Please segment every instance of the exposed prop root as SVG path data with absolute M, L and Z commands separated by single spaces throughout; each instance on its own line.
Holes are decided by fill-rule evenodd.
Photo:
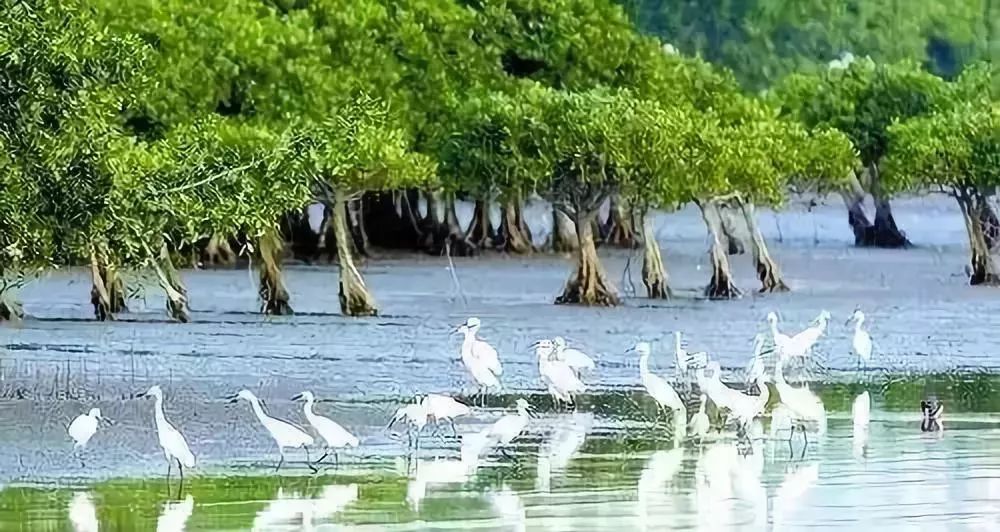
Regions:
M 231 266 L 235 264 L 236 260 L 236 255 L 229 243 L 228 239 L 215 232 L 208 240 L 205 244 L 200 259 L 201 265 L 213 267 L 218 266 Z
M 995 264 L 988 248 L 982 222 L 983 212 L 987 205 L 985 197 L 975 190 L 957 189 L 954 194 L 960 206 L 966 226 L 969 239 L 971 259 L 969 285 L 978 285 L 995 286 L 1000 285 L 1000 277 L 997 273 Z
M 647 216 L 642 216 L 643 227 L 644 257 L 642 269 L 643 282 L 647 291 L 647 296 L 651 299 L 668 299 L 673 296 L 667 281 L 667 276 L 660 249 Z
M 501 224 L 498 233 L 498 246 L 505 252 L 517 254 L 527 254 L 533 252 L 534 249 L 531 240 L 530 233 L 526 232 L 526 227 L 518 219 L 519 217 L 517 203 L 512 201 L 505 204 L 501 210 Z
M 697 202 L 702 211 L 703 218 L 708 228 L 711 239 L 710 257 L 713 273 L 709 284 L 705 289 L 705 295 L 711 299 L 734 299 L 742 296 L 741 291 L 733 284 L 729 260 L 721 240 L 723 231 L 721 217 L 715 203 L 711 201 Z
M 615 306 L 621 303 L 614 287 L 606 279 L 596 251 L 591 220 L 578 218 L 576 223 L 578 239 L 580 243 L 580 247 L 577 253 L 577 264 L 565 287 L 563 294 L 556 299 L 556 304 L 577 304 L 597 306 Z
M 116 270 L 99 257 L 96 251 L 92 250 L 90 259 L 91 263 L 92 286 L 91 293 L 91 302 L 94 308 L 95 318 L 100 321 L 113 320 L 115 314 L 126 311 L 124 283 L 118 275 Z
M 766 243 L 757 223 L 755 211 L 755 207 L 752 203 L 740 202 L 740 206 L 750 238 L 755 269 L 761 284 L 760 293 L 771 292 L 781 292 L 790 291 L 783 279 L 779 267 L 770 255 Z
M 481 249 L 496 247 L 497 233 L 490 218 L 490 213 L 489 202 L 482 200 L 476 200 L 472 219 L 466 233 L 466 239 Z
M 372 316 L 378 313 L 374 298 L 368 290 L 360 273 L 354 265 L 347 224 L 347 196 L 338 192 L 333 207 L 333 222 L 340 270 L 339 281 L 339 300 L 342 313 L 349 316 Z
M 258 291 L 261 302 L 261 312 L 268 315 L 289 315 L 294 313 L 289 303 L 290 296 L 284 284 L 280 267 L 282 256 L 282 242 L 276 231 L 268 231 L 259 238 L 258 245 L 258 259 L 257 266 L 259 273 L 259 286 Z
M 167 311 L 171 318 L 182 323 L 189 323 L 191 319 L 187 304 L 187 294 L 182 279 L 174 267 L 167 244 L 163 244 L 158 259 L 152 262 L 161 288 L 165 291 L 167 298 Z
M 23 320 L 24 314 L 23 309 L 19 301 L 16 300 L 4 293 L 0 293 L 0 322 L 6 321 L 11 322 L 18 322 Z
M 619 196 L 615 195 L 611 197 L 607 222 L 601 231 L 605 236 L 603 240 L 605 244 L 628 249 L 637 249 L 642 244 L 642 237 L 636 233 L 636 224 L 633 218 L 633 212 Z

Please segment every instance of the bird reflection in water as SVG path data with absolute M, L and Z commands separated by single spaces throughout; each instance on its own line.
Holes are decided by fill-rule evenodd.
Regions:
M 312 530 L 316 521 L 331 517 L 358 499 L 358 484 L 330 485 L 323 487 L 318 497 L 311 499 L 296 493 L 286 496 L 283 489 L 279 487 L 275 499 L 269 502 L 266 507 L 256 514 L 251 530 L 256 531 L 297 530 Z

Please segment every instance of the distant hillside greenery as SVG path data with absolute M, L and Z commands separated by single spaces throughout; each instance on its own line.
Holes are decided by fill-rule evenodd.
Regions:
M 730 68 L 747 88 L 760 89 L 794 71 L 817 71 L 846 51 L 859 57 L 868 55 L 878 62 L 916 61 L 935 74 L 951 78 L 972 61 L 987 59 L 1000 60 L 1000 43 L 996 28 L 1000 23 L 1000 0 L 619 0 L 632 20 L 644 31 L 672 44 L 683 53 L 699 55 L 707 60 Z

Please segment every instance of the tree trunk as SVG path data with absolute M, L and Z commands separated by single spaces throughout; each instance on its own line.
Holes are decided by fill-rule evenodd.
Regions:
M 643 230 L 644 258 L 642 270 L 643 282 L 647 290 L 647 294 L 650 299 L 668 299 L 672 297 L 672 293 L 669 287 L 667 275 L 659 246 L 652 228 L 652 223 L 647 213 L 641 217 Z
M 733 209 L 726 205 L 719 205 L 718 207 L 722 223 L 723 233 L 722 237 L 728 255 L 741 255 L 745 253 L 745 247 L 739 233 L 739 224 Z
M 481 249 L 496 247 L 497 234 L 490 218 L 490 209 L 489 202 L 485 200 L 476 200 L 472 219 L 466 233 L 466 239 Z
M 368 247 L 368 238 L 364 223 L 363 210 L 363 206 L 360 199 L 356 199 L 348 202 L 348 216 L 349 224 L 354 250 L 358 255 L 366 257 L 369 256 Z
M 317 259 L 321 253 L 326 255 L 327 261 L 332 262 L 336 255 L 336 244 L 331 245 L 331 242 L 335 242 L 335 236 L 333 230 L 332 217 L 333 209 L 329 204 L 324 204 L 324 213 L 319 232 L 319 238 L 317 246 Z
M 183 323 L 190 322 L 190 314 L 187 303 L 186 289 L 180 276 L 174 267 L 167 244 L 163 244 L 158 258 L 153 264 L 160 286 L 165 291 L 167 298 L 167 311 L 171 318 Z
M 509 200 L 501 207 L 501 222 L 498 236 L 501 240 L 501 246 L 502 250 L 509 253 L 522 254 L 527 254 L 533 251 L 532 243 L 529 236 L 525 234 L 524 228 L 518 221 L 518 214 L 517 201 L 513 200 Z
M 556 252 L 572 252 L 578 250 L 579 246 L 579 241 L 577 237 L 575 226 L 571 218 L 558 208 L 553 205 L 552 210 L 553 225 L 551 235 L 552 249 Z
M 529 227 L 524 218 L 523 209 L 524 201 L 521 193 L 518 191 L 514 206 L 515 222 L 525 240 L 533 247 L 533 235 Z
M 889 200 L 881 191 L 877 166 L 873 165 L 871 170 L 872 194 L 875 202 L 876 210 L 874 225 L 873 246 L 884 248 L 895 248 L 908 247 L 912 245 L 907 239 L 905 235 L 897 226 L 893 217 Z
M 220 265 L 231 266 L 235 264 L 236 257 L 235 253 L 229 243 L 227 238 L 222 237 L 219 233 L 214 233 L 208 240 L 201 254 L 200 261 L 203 266 L 218 266 Z
M 607 281 L 596 251 L 592 224 L 597 213 L 589 213 L 583 215 L 577 214 L 575 221 L 577 236 L 580 246 L 576 255 L 577 263 L 572 274 L 566 284 L 563 294 L 556 299 L 556 304 L 576 304 L 606 306 L 614 306 L 621 303 L 614 287 Z
M 640 246 L 639 238 L 636 233 L 636 228 L 631 215 L 631 211 L 621 197 L 616 194 L 611 196 L 607 221 L 602 231 L 606 236 L 605 243 L 613 246 L 631 249 L 636 249 Z
M 258 291 L 261 302 L 261 312 L 268 315 L 292 315 L 293 311 L 289 304 L 290 296 L 284 284 L 281 270 L 282 252 L 282 240 L 275 231 L 267 231 L 259 238 L 257 247 L 258 254 L 259 286 Z
M 733 284 L 730 265 L 726 251 L 723 245 L 723 233 L 722 220 L 717 205 L 711 201 L 697 201 L 698 206 L 701 210 L 704 221 L 708 229 L 711 240 L 710 258 L 713 272 L 711 280 L 705 291 L 706 296 L 712 299 L 730 299 L 737 298 L 742 295 L 738 288 Z
M 91 301 L 94 308 L 95 318 L 100 321 L 113 320 L 116 313 L 126 311 L 124 285 L 115 268 L 110 264 L 94 250 L 92 250 L 90 260 L 92 280 Z
M 984 197 L 982 204 L 983 208 L 981 212 L 980 222 L 982 226 L 985 240 L 988 249 L 992 251 L 1000 249 L 1000 221 L 989 202 L 987 197 Z
M 22 305 L 12 294 L 10 289 L 4 286 L 0 286 L 0 322 L 6 321 L 13 322 L 18 322 L 22 320 L 24 316 Z M 1 277 L 0 282 L 4 282 Z
M 758 278 L 761 282 L 760 292 L 783 292 L 789 290 L 781 275 L 779 267 L 769 254 L 766 243 L 757 223 L 754 204 L 747 202 L 740 202 L 740 206 L 750 237 L 753 259 Z
M 349 238 L 347 223 L 347 197 L 338 191 L 333 209 L 333 222 L 337 247 L 337 253 L 340 270 L 339 277 L 339 300 L 342 314 L 350 316 L 373 316 L 378 314 L 374 299 L 368 290 L 360 273 L 354 265 Z
M 987 245 L 981 220 L 985 199 L 977 191 L 957 190 L 954 195 L 959 204 L 967 230 L 969 239 L 971 259 L 971 272 L 969 281 L 970 285 L 1000 285 L 1000 276 L 997 275 L 995 265 Z
M 845 190 L 841 192 L 843 198 L 848 212 L 848 222 L 855 237 L 855 246 L 862 247 L 869 247 L 874 245 L 874 226 L 869 220 L 864 211 L 864 199 L 866 194 L 855 172 L 851 172 L 850 177 L 850 190 Z

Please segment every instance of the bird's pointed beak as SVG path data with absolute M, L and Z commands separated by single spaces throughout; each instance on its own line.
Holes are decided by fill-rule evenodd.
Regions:
M 239 398 L 237 394 L 233 394 L 228 396 L 224 399 L 229 403 L 232 404 L 238 402 Z
M 303 394 L 299 393 L 300 394 L 297 394 L 291 398 L 291 401 L 297 401 L 303 399 Z
M 139 393 L 134 395 L 134 398 L 140 399 L 138 398 L 143 398 L 147 397 L 147 393 L 145 392 L 141 392 Z
M 109 426 L 111 426 L 115 425 L 115 421 L 111 419 L 104 416 L 102 416 L 98 419 L 103 422 Z

